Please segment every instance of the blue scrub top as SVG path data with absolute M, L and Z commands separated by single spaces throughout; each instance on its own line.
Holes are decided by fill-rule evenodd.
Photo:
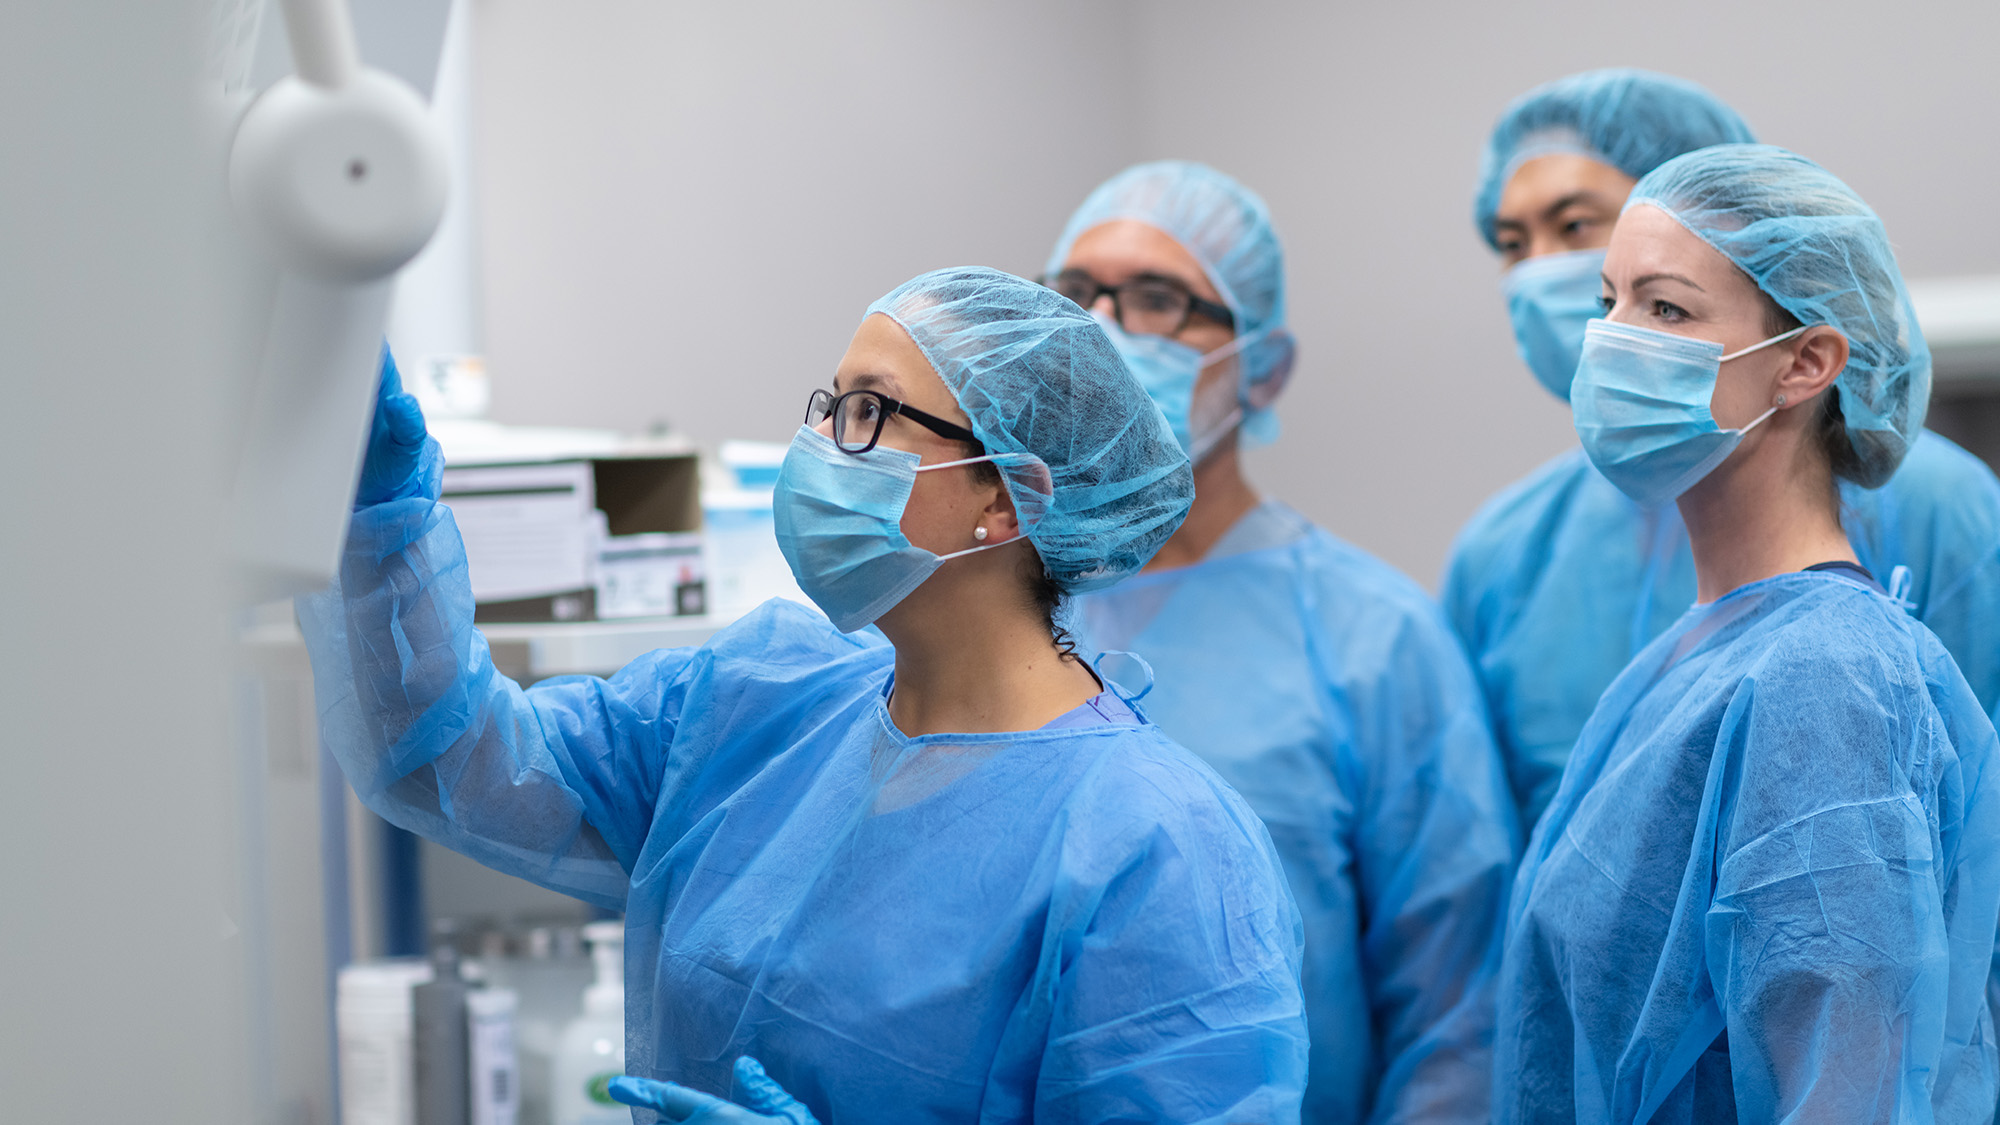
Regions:
M 1305 984 L 1313 1053 L 1304 1114 L 1306 1122 L 1486 1121 L 1489 1110 L 1491 992 L 1509 879 L 1517 854 L 1512 805 L 1470 668 L 1437 609 L 1415 585 L 1382 562 L 1320 530 L 1283 504 L 1268 502 L 1246 514 L 1198 564 L 1144 573 L 1079 601 L 1079 623 L 1091 648 L 1133 651 L 1153 666 L 1158 688 L 1144 706 L 1167 732 L 1202 756 L 1248 800 L 1272 833 L 1306 924 Z
M 1581 450 L 1571 450 L 1496 496 L 1466 525 L 1452 551 L 1442 587 L 1443 607 L 1465 645 L 1481 682 L 1525 827 L 1531 827 L 1550 798 L 1585 721 L 1618 671 L 1693 604 L 1696 586 L 1691 549 L 1676 506 L 1642 509 L 1597 473 Z M 1887 584 L 1898 566 L 1909 567 L 1911 583 L 1903 595 L 1951 653 L 1990 715 L 2000 714 L 2000 482 L 1984 464 L 1946 439 L 1924 430 L 1894 477 L 1877 491 L 1841 484 L 1842 518 L 1861 563 Z
M 1616 678 L 1587 724 L 1548 810 L 1533 832 L 1514 891 L 1497 1009 L 1495 1117 L 1496 1122 L 1991 1121 L 1999 1063 L 1985 990 L 2000 911 L 2000 745 L 1985 710 L 1938 640 L 1882 593 L 1841 572 L 1801 572 L 1765 579 L 1688 612 Z
M 735 1058 L 750 1053 L 824 1122 L 1295 1121 L 1304 1080 L 1306 1043 L 1298 976 L 1299 922 L 1266 830 L 1218 776 L 1114 695 L 1103 695 L 1039 731 L 909 738 L 894 728 L 885 703 L 895 654 L 878 640 L 840 635 L 821 614 L 789 602 L 770 602 L 699 648 L 649 653 L 609 679 L 570 676 L 524 689 L 497 673 L 475 628 L 461 540 L 445 506 L 415 498 L 356 512 L 338 584 L 298 605 L 312 654 L 324 736 L 364 800 L 387 819 L 507 872 L 627 914 L 627 1059 L 631 1072 L 727 1095 Z

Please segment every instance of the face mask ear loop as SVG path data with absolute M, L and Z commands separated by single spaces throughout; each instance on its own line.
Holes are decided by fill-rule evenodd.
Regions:
M 1717 362 L 1726 362 L 1749 354 L 1797 336 L 1806 331 L 1812 325 L 1801 325 L 1801 326 L 1765 340 L 1734 353 L 1720 357 Z
M 1731 354 L 1723 356 L 1718 360 L 1718 364 L 1749 354 L 1799 335 L 1812 326 L 1802 324 L 1801 326 Z M 1772 406 L 1750 423 L 1735 431 L 1740 436 L 1748 433 L 1777 412 L 1778 406 Z
M 1777 412 L 1777 407 L 1773 406 L 1769 408 L 1750 423 L 1735 431 L 1739 436 L 1746 435 Z
M 940 562 L 946 561 L 957 558 L 1008 545 L 1017 541 L 1022 536 L 1016 536 L 1015 538 L 996 543 L 988 543 L 972 548 L 937 556 Z
M 1200 366 L 1205 368 L 1221 360 L 1237 354 L 1261 340 L 1271 331 L 1270 326 L 1255 332 L 1240 334 L 1227 343 L 1200 356 Z
M 1221 420 L 1193 442 L 1193 447 L 1190 451 L 1190 463 L 1195 466 L 1201 465 L 1220 443 L 1240 426 L 1244 417 L 1244 412 L 1240 404 Z
M 992 454 L 927 465 L 921 465 L 914 471 L 921 472 L 939 470 L 985 462 L 995 460 Z

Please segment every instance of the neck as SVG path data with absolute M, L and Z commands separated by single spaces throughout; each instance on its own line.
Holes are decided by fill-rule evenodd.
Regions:
M 1142 569 L 1149 571 L 1188 566 L 1200 561 L 1241 518 L 1261 502 L 1261 498 L 1242 473 L 1237 434 L 1233 433 L 1221 441 L 1204 461 L 1195 468 L 1195 499 L 1186 520 Z
M 1038 614 L 1021 609 L 1018 597 L 931 597 L 929 607 L 917 600 L 920 594 L 962 593 L 948 588 L 930 591 L 928 583 L 878 623 L 895 647 L 895 684 L 888 711 L 899 730 L 912 737 L 943 733 L 985 733 L 1036 730 L 1087 701 L 1103 690 L 1082 660 L 1064 655 Z
M 1828 561 L 1857 559 L 1839 519 L 1837 493 L 1826 462 L 1812 453 L 1802 433 L 1789 426 L 1768 435 L 1751 456 L 1732 456 L 1677 501 L 1688 531 L 1697 575 L 1697 600 L 1708 603 L 1746 584 Z M 1788 420 L 1782 412 L 1765 424 Z

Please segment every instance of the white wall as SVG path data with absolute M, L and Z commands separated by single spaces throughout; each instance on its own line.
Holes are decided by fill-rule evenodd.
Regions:
M 787 440 L 801 419 L 808 391 L 826 383 L 866 305 L 908 277 L 937 266 L 976 263 L 1034 272 L 1066 209 L 1131 155 L 1125 62 L 1102 57 L 1120 8 L 1057 3 L 671 4 L 640 0 L 558 5 L 538 0 L 483 0 L 476 21 L 486 271 L 486 334 L 497 416 L 504 421 L 642 428 L 663 418 L 705 440 L 734 436 Z
M 1735 104 L 1767 140 L 1797 148 L 1849 180 L 1883 215 L 1912 276 L 2000 270 L 2000 233 L 1990 185 L 2000 181 L 2000 4 L 1971 0 L 1917 7 L 1875 3 L 1620 5 L 1568 3 L 1385 5 L 1108 0 L 1102 2 L 698 5 L 616 0 L 580 5 L 482 0 L 477 38 L 489 352 L 501 420 L 639 428 L 664 417 L 704 440 L 733 435 L 785 440 L 807 391 L 831 370 L 866 302 L 923 268 L 974 261 L 1032 274 L 1069 211 L 1098 180 L 1135 159 L 1174 155 L 1209 160 L 1268 198 L 1288 247 L 1302 369 L 1283 407 L 1287 436 L 1250 460 L 1260 485 L 1429 584 L 1457 527 L 1487 494 L 1572 442 L 1566 409 L 1540 391 L 1514 358 L 1493 264 L 1468 217 L 1480 143 L 1506 100 L 1537 82 L 1588 66 L 1642 65 L 1693 77 Z

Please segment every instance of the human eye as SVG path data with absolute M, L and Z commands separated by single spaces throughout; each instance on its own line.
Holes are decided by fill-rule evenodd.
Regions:
M 1169 313 L 1186 307 L 1186 298 L 1173 287 L 1156 283 L 1141 283 L 1128 287 L 1125 296 L 1138 310 L 1150 313 Z
M 1668 301 L 1656 299 L 1653 303 L 1653 313 L 1656 318 L 1667 323 L 1680 323 L 1689 319 L 1689 313 L 1684 309 Z
M 1095 299 L 1098 288 L 1095 282 L 1087 275 L 1076 272 L 1067 272 L 1058 276 L 1054 281 L 1052 287 L 1060 294 L 1078 305 L 1086 307 Z
M 1608 294 L 1600 295 L 1599 301 L 1601 310 L 1604 315 L 1608 317 L 1612 310 L 1615 306 L 1616 300 L 1615 296 Z

